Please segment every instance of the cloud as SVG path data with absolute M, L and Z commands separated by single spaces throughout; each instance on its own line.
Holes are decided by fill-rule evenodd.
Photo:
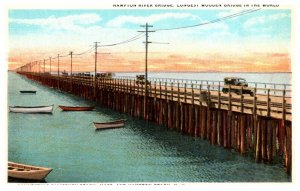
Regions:
M 252 64 L 262 66 L 271 66 L 272 64 L 273 63 L 269 63 L 258 61 L 256 61 Z
M 258 24 L 264 24 L 266 21 L 266 17 L 264 16 L 260 16 L 258 17 L 254 17 L 247 20 L 244 24 L 244 28 L 248 28 Z
M 290 16 L 290 14 L 284 13 L 279 13 L 271 15 L 269 17 L 270 20 L 277 20 L 287 18 L 291 17 Z
M 94 24 L 102 20 L 102 19 L 99 15 L 95 14 L 81 14 L 79 15 L 71 15 L 63 17 L 59 17 L 51 16 L 47 18 L 27 19 L 19 19 L 13 18 L 9 19 L 10 24 L 11 23 L 22 24 L 38 26 L 43 27 L 47 27 L 48 29 L 61 30 L 69 30 L 67 31 L 81 30 L 85 28 L 90 25 Z
M 187 18 L 194 19 L 198 19 L 198 17 L 194 15 L 186 13 L 164 13 L 162 14 L 154 14 L 146 17 L 140 16 L 128 16 L 122 15 L 124 16 L 119 16 L 111 20 L 107 23 L 107 26 L 112 27 L 120 27 L 127 23 L 139 24 L 143 24 L 147 22 L 152 24 L 163 20 L 172 19 L 180 19 Z
M 246 28 L 251 27 L 255 25 L 259 25 L 264 24 L 269 21 L 276 21 L 282 19 L 291 17 L 290 16 L 290 14 L 286 13 L 275 13 L 277 14 L 273 14 L 268 16 L 263 16 L 253 17 L 247 20 L 244 24 L 244 28 Z

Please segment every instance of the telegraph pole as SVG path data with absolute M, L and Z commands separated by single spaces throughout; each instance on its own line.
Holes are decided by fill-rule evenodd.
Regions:
M 154 31 L 149 31 L 148 29 L 149 27 L 153 27 L 152 25 L 148 25 L 148 23 L 145 24 L 147 25 L 141 25 L 141 27 L 145 28 L 145 31 L 139 31 L 137 32 L 141 32 L 145 33 L 146 38 L 145 45 L 145 88 L 144 105 L 144 117 L 147 121 L 148 120 L 147 109 L 147 104 L 148 88 L 148 83 L 147 85 L 148 79 L 148 44 L 152 42 L 149 42 L 148 40 L 148 36 L 149 38 L 148 33 L 151 32 L 156 32 Z
M 71 79 L 71 93 L 73 89 L 73 78 L 72 65 L 72 57 L 73 53 L 74 52 L 70 51 L 71 63 L 71 73 L 70 71 Z
M 59 84 L 60 78 L 59 71 L 60 73 L 59 68 L 59 53 L 57 57 L 58 61 L 58 66 L 57 70 L 58 78 L 58 89 L 60 89 Z
M 97 53 L 98 43 L 101 43 L 99 42 L 94 42 L 95 46 L 95 62 L 94 77 L 94 99 L 96 99 L 96 95 L 97 83 L 97 79 L 96 81 L 97 77 L 96 79 L 97 71 L 97 57 L 98 51 Z

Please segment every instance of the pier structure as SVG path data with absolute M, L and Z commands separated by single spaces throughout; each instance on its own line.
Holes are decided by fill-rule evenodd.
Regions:
M 183 134 L 209 141 L 211 144 L 234 150 L 242 155 L 253 156 L 256 162 L 272 163 L 277 162 L 282 163 L 285 168 L 287 173 L 291 175 L 292 165 L 292 105 L 291 86 L 287 84 L 270 84 L 256 83 L 248 87 L 234 86 L 230 85 L 225 87 L 229 89 L 228 93 L 223 93 L 222 89 L 225 85 L 221 82 L 216 81 L 196 80 L 181 80 L 161 78 L 149 78 L 149 83 L 146 82 L 142 83 L 132 77 L 119 77 L 109 78 L 93 76 L 77 76 L 79 75 L 65 76 L 52 75 L 49 73 L 38 73 L 20 69 L 18 73 L 34 81 L 36 81 L 46 86 L 70 93 L 98 103 L 103 106 L 110 108 L 116 111 L 128 114 L 134 117 L 141 118 L 165 127 L 179 132 Z M 248 89 L 253 92 L 253 96 L 247 94 L 243 94 L 243 89 Z M 234 93 L 230 89 L 241 90 Z

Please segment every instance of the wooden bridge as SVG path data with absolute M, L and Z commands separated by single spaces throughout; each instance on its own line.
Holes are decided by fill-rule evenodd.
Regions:
M 64 91 L 95 101 L 104 106 L 109 107 L 119 112 L 127 113 L 132 116 L 141 118 L 180 132 L 207 140 L 214 144 L 221 146 L 225 148 L 233 149 L 242 154 L 253 156 L 257 162 L 273 163 L 278 161 L 282 163 L 288 174 L 291 174 L 292 158 L 292 109 L 291 86 L 284 84 L 255 84 L 249 87 L 233 86 L 225 86 L 223 82 L 208 81 L 164 79 L 158 78 L 150 78 L 150 83 L 142 83 L 133 78 L 128 77 L 108 78 L 97 78 L 90 76 L 60 76 L 40 73 L 22 72 L 18 73 L 32 80 L 40 82 L 44 85 Z M 241 93 L 245 90 L 252 90 L 253 96 Z M 229 89 L 228 93 L 222 93 L 224 87 Z M 235 93 L 231 91 L 235 89 Z

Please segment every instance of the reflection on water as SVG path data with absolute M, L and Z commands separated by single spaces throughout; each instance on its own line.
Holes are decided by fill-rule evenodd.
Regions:
M 33 180 L 21 179 L 10 177 L 8 177 L 8 182 L 11 183 L 47 183 L 46 180 Z
M 10 161 L 53 168 L 52 172 L 47 176 L 46 180 L 51 183 L 56 182 L 291 182 L 291 177 L 286 174 L 280 164 L 274 165 L 268 165 L 261 163 L 255 163 L 253 160 L 217 146 L 212 146 L 208 142 L 178 133 L 141 120 L 131 118 L 125 114 L 117 113 L 109 109 L 97 106 L 95 111 L 83 112 L 63 112 L 59 109 L 55 109 L 52 115 L 9 113 L 8 138 L 8 157 Z M 8 97 L 9 105 L 54 105 L 92 105 L 96 104 L 74 96 L 56 91 L 25 80 L 14 74 L 9 74 L 9 82 Z M 127 119 L 125 127 L 103 131 L 96 131 L 91 123 L 92 121 L 102 122 L 121 118 Z M 38 94 L 22 96 L 18 93 L 20 89 L 36 89 Z

